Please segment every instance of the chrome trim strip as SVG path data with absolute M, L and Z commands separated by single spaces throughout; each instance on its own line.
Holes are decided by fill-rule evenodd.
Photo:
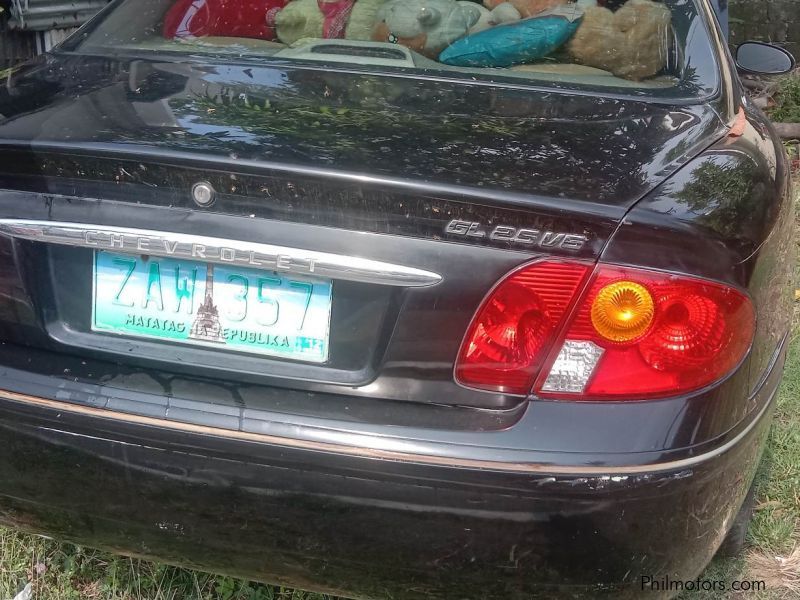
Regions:
M 760 422 L 770 408 L 778 388 L 776 387 L 754 418 L 735 436 L 723 444 L 707 452 L 683 459 L 643 465 L 611 466 L 562 466 L 550 464 L 519 462 L 506 462 L 415 453 L 402 449 L 402 443 L 392 450 L 384 441 L 383 447 L 370 447 L 342 444 L 323 440 L 291 438 L 278 435 L 231 430 L 210 426 L 193 424 L 81 405 L 8 391 L 0 389 L 0 399 L 69 413 L 173 430 L 252 442 L 271 444 L 284 447 L 333 453 L 364 458 L 390 460 L 425 465 L 531 474 L 595 477 L 609 477 L 629 475 L 642 475 L 683 470 L 726 453 L 742 441 Z
M 419 269 L 362 258 L 287 247 L 187 234 L 113 226 L 63 222 L 13 219 L 0 219 L 0 233 L 16 238 L 62 245 L 203 261 L 213 263 L 265 269 L 304 275 L 392 286 L 419 287 L 437 284 L 443 279 L 439 274 Z

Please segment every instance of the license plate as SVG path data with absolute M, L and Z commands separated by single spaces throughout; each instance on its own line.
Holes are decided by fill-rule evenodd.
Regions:
M 320 363 L 328 359 L 332 281 L 287 275 L 275 272 L 182 260 L 95 251 L 92 330 L 99 331 Z

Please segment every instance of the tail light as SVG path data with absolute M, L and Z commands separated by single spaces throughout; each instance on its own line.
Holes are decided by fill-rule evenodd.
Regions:
M 511 274 L 494 289 L 475 317 L 461 350 L 455 376 L 462 385 L 507 393 L 535 393 L 539 396 L 563 399 L 619 400 L 652 398 L 683 394 L 706 386 L 729 374 L 748 352 L 754 333 L 754 312 L 748 297 L 734 288 L 694 278 L 640 269 L 599 265 L 587 286 L 583 286 L 589 267 L 578 263 L 542 262 Z
M 538 262 L 513 272 L 498 284 L 483 303 L 472 323 L 462 346 L 456 368 L 456 379 L 465 386 L 513 394 L 526 394 L 530 392 L 536 377 L 568 309 L 590 270 L 590 266 L 578 263 Z

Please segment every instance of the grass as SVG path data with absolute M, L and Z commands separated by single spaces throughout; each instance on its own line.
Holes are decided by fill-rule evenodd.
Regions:
M 775 98 L 777 105 L 768 112 L 771 119 L 777 122 L 794 123 L 800 123 L 800 70 L 790 75 L 786 76 L 778 83 L 778 87 Z
M 9 600 L 29 582 L 33 583 L 33 600 L 312 600 L 328 600 L 327 596 L 254 583 L 123 557 L 0 528 L 0 599 Z
M 9 600 L 29 582 L 33 584 L 33 600 L 331 600 L 322 595 L 275 587 L 123 557 L 0 528 L 0 600 Z M 769 473 L 762 473 L 758 482 L 758 505 L 749 533 L 749 547 L 743 556 L 731 559 L 717 559 L 710 566 L 702 578 L 716 581 L 763 580 L 767 582 L 767 591 L 746 595 L 757 600 L 788 600 L 800 597 L 800 299 L 796 304 L 794 327 L 775 419 L 770 435 L 766 456 L 770 465 Z M 684 594 L 680 600 L 710 600 L 720 598 L 735 600 L 745 595 L 710 593 Z M 800 267 L 796 279 L 800 283 Z

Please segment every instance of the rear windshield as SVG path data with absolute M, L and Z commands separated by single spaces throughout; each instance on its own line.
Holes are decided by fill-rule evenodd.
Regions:
M 706 25 L 692 0 L 486 0 L 482 3 L 468 0 L 212 0 L 117 0 L 98 22 L 93 23 L 71 48 L 80 52 L 107 54 L 154 52 L 193 55 L 216 55 L 268 62 L 310 63 L 383 72 L 397 69 L 425 75 L 599 88 L 660 95 L 696 95 L 716 87 L 713 54 Z

